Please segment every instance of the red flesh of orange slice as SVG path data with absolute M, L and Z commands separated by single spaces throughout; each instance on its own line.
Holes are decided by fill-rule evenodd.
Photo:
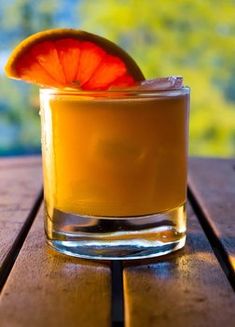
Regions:
M 79 88 L 83 90 L 105 90 L 111 87 L 120 87 L 133 86 L 137 81 L 145 80 L 143 74 L 133 59 L 122 49 L 115 44 L 108 40 L 99 36 L 84 31 L 69 29 L 54 29 L 40 32 L 28 37 L 17 46 L 11 55 L 5 69 L 7 76 L 12 78 L 19 79 L 44 86 L 56 87 L 60 88 L 69 87 Z

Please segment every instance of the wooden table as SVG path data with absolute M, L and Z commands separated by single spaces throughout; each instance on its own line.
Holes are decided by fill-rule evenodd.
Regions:
M 0 159 L 0 284 L 1 290 L 0 327 L 29 327 L 116 326 L 125 326 L 129 327 L 170 326 L 214 326 L 230 327 L 235 325 L 235 229 L 235 160 L 191 158 L 190 162 L 188 216 L 188 234 L 186 247 L 176 253 L 156 259 L 125 262 L 99 262 L 66 257 L 53 251 L 46 246 L 44 237 L 43 224 L 41 180 L 41 165 L 40 158 L 26 158 Z

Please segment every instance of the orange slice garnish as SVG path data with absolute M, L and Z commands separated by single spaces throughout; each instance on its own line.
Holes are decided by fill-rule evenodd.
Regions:
M 81 30 L 65 29 L 53 29 L 37 33 L 25 39 L 15 48 L 10 57 L 5 68 L 6 75 L 11 78 L 19 79 L 44 86 L 57 87 L 61 88 L 68 87 L 76 87 L 85 90 L 105 90 L 111 87 L 122 87 L 131 86 L 139 81 L 144 80 L 144 76 L 135 61 L 122 49 L 112 42 L 104 38 Z

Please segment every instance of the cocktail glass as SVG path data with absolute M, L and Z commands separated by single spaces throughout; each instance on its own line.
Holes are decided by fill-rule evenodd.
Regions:
M 40 89 L 43 165 L 45 200 L 45 227 L 48 243 L 59 251 L 69 255 L 87 258 L 106 259 L 132 259 L 153 257 L 171 252 L 184 247 L 186 235 L 186 214 L 185 209 L 186 197 L 189 97 L 189 88 L 183 87 L 178 89 L 164 90 L 128 90 L 90 91 L 47 89 Z

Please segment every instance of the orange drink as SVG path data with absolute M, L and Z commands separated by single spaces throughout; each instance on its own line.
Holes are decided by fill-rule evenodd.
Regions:
M 77 247 L 77 255 L 101 257 L 111 257 L 120 256 L 137 257 L 136 247 L 140 248 L 141 256 L 149 256 L 149 244 L 154 250 L 150 255 L 165 252 L 182 246 L 185 239 L 185 215 L 187 164 L 188 122 L 188 104 L 189 90 L 185 88 L 175 90 L 161 91 L 115 91 L 81 92 L 74 90 L 63 90 L 41 89 L 42 142 L 46 214 L 47 218 L 46 228 L 49 240 L 70 254 Z M 133 245 L 138 237 L 138 244 Z M 97 243 L 92 249 L 95 239 Z M 149 243 L 145 250 L 145 242 Z M 88 251 L 84 251 L 84 243 Z M 76 242 L 70 247 L 71 242 Z M 112 249 L 112 239 L 114 244 Z
M 65 254 L 92 259 L 132 259 L 152 257 L 171 252 L 184 247 L 186 235 L 186 215 L 185 211 L 187 172 L 189 89 L 183 86 L 183 78 L 174 76 L 146 80 L 140 68 L 131 56 L 116 44 L 100 36 L 81 30 L 58 28 L 39 32 L 30 36 L 18 44 L 9 57 L 5 70 L 8 77 L 40 85 L 40 105 L 45 208 L 45 228 L 48 245 Z

